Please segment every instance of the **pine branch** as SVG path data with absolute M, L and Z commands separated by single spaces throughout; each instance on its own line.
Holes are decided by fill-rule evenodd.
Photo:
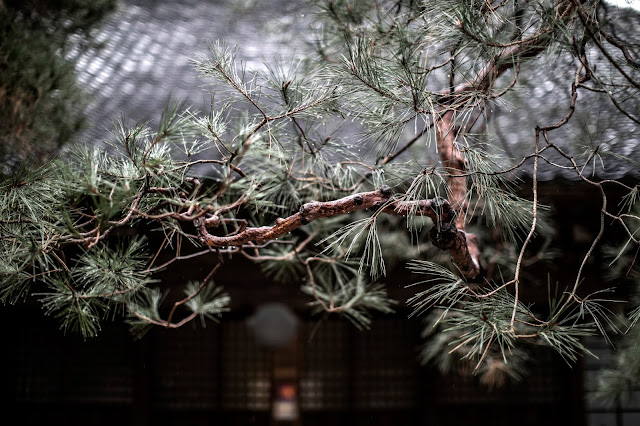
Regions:
M 432 230 L 432 243 L 443 250 L 449 250 L 454 261 L 467 277 L 472 278 L 479 274 L 479 269 L 477 241 L 473 235 L 459 231 L 453 226 L 446 226 L 456 217 L 456 213 L 451 204 L 440 199 L 423 200 L 410 202 L 394 200 L 392 190 L 388 187 L 384 187 L 378 190 L 351 195 L 337 200 L 322 202 L 315 201 L 302 205 L 297 213 L 285 218 L 278 218 L 274 226 L 253 227 L 247 228 L 233 235 L 221 236 L 212 235 L 207 230 L 207 222 L 199 217 L 194 221 L 200 241 L 203 245 L 215 247 L 241 246 L 251 242 L 260 243 L 276 239 L 292 231 L 317 219 L 333 217 L 357 211 L 371 209 L 381 209 L 384 213 L 404 216 L 411 213 L 431 218 L 436 223 L 441 224 Z

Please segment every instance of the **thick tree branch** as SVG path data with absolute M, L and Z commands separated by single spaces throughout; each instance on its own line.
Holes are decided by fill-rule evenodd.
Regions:
M 455 130 L 453 124 L 453 111 L 447 111 L 436 122 L 438 152 L 440 156 L 442 164 L 446 171 L 450 175 L 447 179 L 447 184 L 449 192 L 449 201 L 454 209 L 459 213 L 455 220 L 455 224 L 458 229 L 463 230 L 467 205 L 467 189 L 466 178 L 464 175 L 466 170 L 464 157 L 456 145 L 455 140 Z
M 448 248 L 454 261 L 465 275 L 469 277 L 475 277 L 479 271 L 478 259 L 479 255 L 479 249 L 477 239 L 474 234 L 464 232 L 467 206 L 467 196 L 466 167 L 464 157 L 455 144 L 455 131 L 452 118 L 454 111 L 448 111 L 436 121 L 438 151 L 443 165 L 449 174 L 447 180 L 449 203 L 456 215 L 453 219 L 456 231 L 454 241 L 451 242 L 452 248 Z M 464 251 L 453 247 L 464 247 Z M 441 248 L 445 248 L 433 243 Z M 471 259 L 471 264 L 467 261 Z
M 471 92 L 482 91 L 486 91 L 490 89 L 495 81 L 506 71 L 520 63 L 521 60 L 535 57 L 544 52 L 553 40 L 551 27 L 546 29 L 541 29 L 533 35 L 514 44 L 507 45 L 498 53 L 483 67 L 478 71 L 474 79 L 460 84 L 452 91 L 447 89 L 440 92 L 439 104 L 444 105 L 452 105 L 451 109 L 455 109 L 454 105 L 459 105 L 465 102 L 464 97 L 461 103 L 460 95 Z M 574 9 L 571 0 L 567 1 L 559 0 L 557 7 L 557 12 L 558 19 L 568 20 L 572 18 Z
M 454 126 L 453 115 L 455 111 L 463 107 L 468 100 L 465 94 L 477 92 L 490 92 L 495 81 L 506 71 L 515 66 L 519 69 L 520 60 L 534 57 L 544 51 L 548 46 L 551 39 L 550 34 L 553 29 L 547 28 L 540 31 L 526 39 L 504 45 L 502 50 L 494 56 L 492 60 L 479 70 L 476 76 L 473 80 L 462 83 L 450 90 L 441 92 L 439 101 L 440 105 L 448 105 L 438 117 L 434 117 L 437 134 L 438 151 L 443 165 L 449 174 L 447 181 L 449 192 L 449 200 L 453 209 L 458 213 L 454 221 L 455 227 L 465 235 L 465 241 L 461 244 L 470 255 L 469 256 L 477 261 L 478 249 L 477 240 L 473 234 L 464 233 L 465 219 L 467 204 L 466 166 L 464 156 L 455 143 L 456 132 Z M 573 13 L 573 6 L 569 3 L 559 2 L 557 12 L 560 18 L 569 19 Z M 500 95 L 507 93 L 503 90 Z M 515 78 L 511 85 L 515 84 Z M 454 260 L 459 267 L 458 261 Z M 456 250 L 452 250 L 452 255 Z
M 204 246 L 219 247 L 240 246 L 250 243 L 262 243 L 276 239 L 316 219 L 332 217 L 356 211 L 370 209 L 380 209 L 387 214 L 402 215 L 415 214 L 429 217 L 437 224 L 431 232 L 433 244 L 441 249 L 450 251 L 453 260 L 467 278 L 473 278 L 479 274 L 478 250 L 475 236 L 457 229 L 452 223 L 457 215 L 451 204 L 447 200 L 433 199 L 410 202 L 394 200 L 391 189 L 385 186 L 375 191 L 359 193 L 336 200 L 323 202 L 313 201 L 302 205 L 297 213 L 285 218 L 278 218 L 274 226 L 250 227 L 232 235 L 216 236 L 208 232 L 206 219 L 200 217 L 194 220 L 199 239 Z

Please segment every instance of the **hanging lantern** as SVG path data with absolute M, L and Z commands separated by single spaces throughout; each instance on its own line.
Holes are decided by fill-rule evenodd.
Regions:
M 254 315 L 249 319 L 248 324 L 250 330 L 259 344 L 269 349 L 277 349 L 285 347 L 293 341 L 296 337 L 299 325 L 299 321 L 296 315 L 285 304 L 275 302 L 264 304 L 259 306 Z

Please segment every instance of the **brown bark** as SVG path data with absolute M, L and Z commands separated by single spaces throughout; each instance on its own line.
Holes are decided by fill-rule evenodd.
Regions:
M 277 218 L 274 226 L 253 227 L 247 228 L 233 235 L 217 236 L 208 232 L 207 225 L 220 222 L 202 217 L 194 220 L 200 241 L 205 245 L 219 248 L 233 246 L 240 246 L 251 243 L 262 243 L 276 239 L 316 219 L 332 217 L 360 210 L 373 209 L 382 209 L 384 213 L 399 215 L 416 214 L 429 217 L 437 224 L 431 231 L 432 241 L 434 245 L 444 250 L 449 250 L 453 260 L 467 278 L 474 278 L 479 272 L 477 244 L 475 238 L 456 228 L 452 223 L 457 215 L 448 200 L 434 199 L 409 202 L 394 200 L 392 190 L 386 186 L 374 191 L 355 194 L 336 200 L 323 202 L 313 201 L 302 205 L 298 212 L 285 218 Z M 470 248 L 469 243 L 476 245 Z
M 553 29 L 540 29 L 538 32 L 525 39 L 508 44 L 481 69 L 473 80 L 464 82 L 451 90 L 443 91 L 439 98 L 439 103 L 446 106 L 442 111 L 440 116 L 434 118 L 437 134 L 437 142 L 438 150 L 443 167 L 450 175 L 447 180 L 449 202 L 456 215 L 453 222 L 460 233 L 460 238 L 456 237 L 450 242 L 451 246 L 450 250 L 454 261 L 467 277 L 475 277 L 479 271 L 478 259 L 479 255 L 479 249 L 476 235 L 464 232 L 466 211 L 468 206 L 466 177 L 464 176 L 467 171 L 464 156 L 455 143 L 456 133 L 453 120 L 454 112 L 464 107 L 469 99 L 466 95 L 475 92 L 484 92 L 489 95 L 495 82 L 504 72 L 518 64 L 520 60 L 534 57 L 540 54 L 547 48 L 550 38 L 548 33 Z M 557 7 L 558 19 L 571 19 L 573 14 L 573 7 L 570 1 L 559 0 Z M 466 257 L 458 260 L 456 256 L 463 253 Z M 456 246 L 465 247 L 462 251 L 455 249 Z
M 338 200 L 323 202 L 314 201 L 304 204 L 298 212 L 286 218 L 278 218 L 275 225 L 245 229 L 233 235 L 216 236 L 209 233 L 206 227 L 221 222 L 215 216 L 208 219 L 200 218 L 194 221 L 202 244 L 214 247 L 241 246 L 250 243 L 263 243 L 280 237 L 318 218 L 331 217 L 353 211 L 374 208 L 382 208 L 385 213 L 404 215 L 408 214 L 412 208 L 417 208 L 417 214 L 428 216 L 437 224 L 431 232 L 432 241 L 437 247 L 450 251 L 453 260 L 466 277 L 473 278 L 479 274 L 479 250 L 476 236 L 464 231 L 467 202 L 467 188 L 466 177 L 462 176 L 466 171 L 464 156 L 456 146 L 453 118 L 454 111 L 462 107 L 468 100 L 464 94 L 481 91 L 490 92 L 496 79 L 522 59 L 534 57 L 546 50 L 548 35 L 545 30 L 507 46 L 479 71 L 475 78 L 441 94 L 438 100 L 440 105 L 449 105 L 442 115 L 435 120 L 440 157 L 444 167 L 451 175 L 448 179 L 449 201 L 433 200 L 424 200 L 412 203 L 391 200 L 392 194 L 388 188 L 348 196 Z M 573 11 L 571 2 L 558 1 L 558 14 L 560 18 L 570 19 Z
M 465 220 L 468 203 L 467 196 L 467 183 L 465 174 L 466 168 L 464 157 L 455 143 L 455 130 L 453 124 L 453 111 L 447 111 L 436 122 L 438 152 L 446 172 L 450 175 L 447 180 L 449 202 L 454 212 L 453 223 L 457 231 L 455 241 L 451 243 L 452 247 L 466 247 L 463 251 L 456 249 L 450 249 L 453 261 L 461 270 L 465 276 L 473 278 L 479 273 L 479 249 L 476 235 L 464 232 L 465 226 Z M 461 254 L 465 257 L 457 258 Z
M 465 220 L 465 215 L 467 207 L 467 188 L 466 177 L 463 176 L 466 169 L 464 157 L 458 148 L 455 142 L 455 130 L 453 126 L 453 111 L 447 111 L 438 119 L 436 124 L 437 134 L 437 145 L 442 164 L 446 172 L 450 175 L 447 179 L 449 201 L 457 213 L 455 220 L 455 224 L 458 229 L 464 230 Z

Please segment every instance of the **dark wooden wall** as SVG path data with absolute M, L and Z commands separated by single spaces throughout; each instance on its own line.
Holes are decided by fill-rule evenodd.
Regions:
M 345 321 L 334 319 L 319 322 L 306 316 L 306 299 L 295 289 L 269 285 L 256 267 L 245 264 L 225 269 L 218 279 L 232 293 L 233 309 L 220 323 L 171 331 L 156 329 L 139 341 L 133 341 L 121 320 L 106 324 L 99 337 L 85 342 L 77 335 L 63 336 L 54 319 L 46 318 L 36 304 L 0 308 L 0 325 L 2 332 L 2 364 L 6 369 L 2 382 L 2 403 L 21 418 L 21 425 L 49 424 L 80 425 L 215 425 L 270 424 L 271 381 L 273 372 L 272 354 L 260 347 L 249 333 L 245 322 L 257 304 L 276 300 L 283 301 L 299 314 L 302 324 L 299 341 L 299 400 L 303 425 L 466 425 L 472 424 L 569 426 L 586 424 L 582 361 L 571 369 L 549 352 L 541 351 L 523 382 L 490 392 L 473 378 L 442 376 L 431 367 L 420 367 L 417 362 L 420 323 L 408 320 L 406 310 L 394 316 L 376 319 L 370 331 L 359 331 Z M 538 306 L 547 302 L 547 275 L 562 285 L 572 281 L 580 261 L 596 233 L 600 206 L 583 207 L 582 197 L 595 195 L 574 183 L 541 183 L 541 198 L 552 205 L 556 228 L 553 244 L 560 256 L 542 269 L 530 268 L 520 296 Z M 197 278 L 191 275 L 207 271 L 206 264 L 186 263 L 163 277 L 163 285 Z M 602 260 L 598 252 L 586 266 L 585 291 L 602 287 Z M 388 286 L 392 297 L 404 301 L 409 294 L 404 285 L 410 279 L 405 272 L 394 273 L 394 283 Z
M 139 341 L 133 341 L 122 323 L 107 324 L 99 337 L 85 342 L 77 335 L 62 336 L 55 321 L 43 319 L 42 312 L 25 307 L 5 309 L 0 316 L 4 325 L 3 365 L 7 367 L 3 389 L 8 408 L 20 418 L 20 425 L 60 424 L 65 426 L 84 425 L 219 425 L 270 424 L 271 352 L 258 347 L 241 316 L 231 317 L 219 324 L 171 331 L 155 330 Z M 456 376 L 442 377 L 432 369 L 419 366 L 415 358 L 419 340 L 419 325 L 400 316 L 377 320 L 370 331 L 359 331 L 341 320 L 303 321 L 299 342 L 301 349 L 299 392 L 302 425 L 456 425 L 483 424 L 504 425 L 581 425 L 580 369 L 570 369 L 549 355 L 521 384 L 490 392 L 473 379 Z

